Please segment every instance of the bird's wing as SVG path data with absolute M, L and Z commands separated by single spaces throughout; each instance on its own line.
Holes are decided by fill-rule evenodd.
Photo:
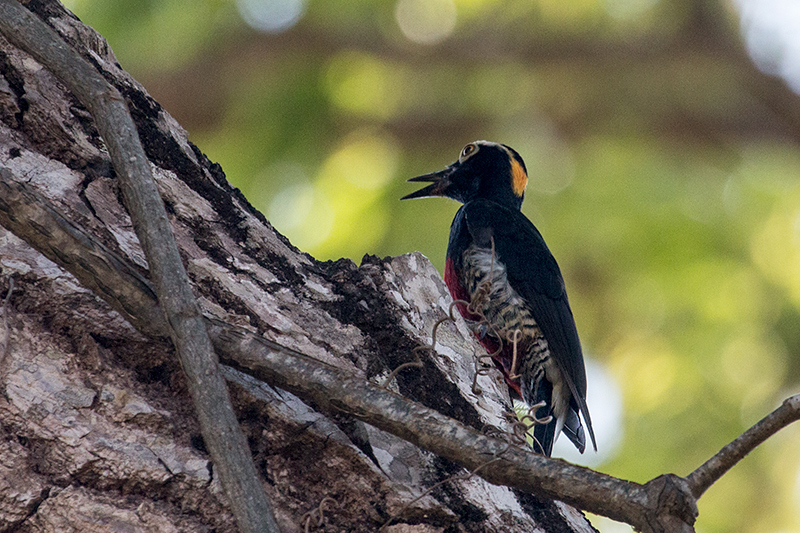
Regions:
M 469 231 L 478 246 L 490 248 L 493 240 L 497 258 L 505 267 L 510 284 L 529 304 L 533 316 L 547 341 L 552 356 L 565 376 L 573 397 L 585 421 L 595 449 L 596 443 L 586 402 L 586 380 L 584 363 L 579 339 L 560 270 L 539 231 L 520 211 L 508 209 L 491 201 L 477 200 L 468 203 L 463 208 Z

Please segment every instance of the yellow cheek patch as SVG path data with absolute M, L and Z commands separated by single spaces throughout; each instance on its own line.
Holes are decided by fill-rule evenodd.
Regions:
M 511 164 L 512 182 L 512 188 L 515 195 L 519 197 L 522 197 L 525 191 L 527 185 L 528 179 L 527 175 L 521 164 L 511 156 L 510 160 Z

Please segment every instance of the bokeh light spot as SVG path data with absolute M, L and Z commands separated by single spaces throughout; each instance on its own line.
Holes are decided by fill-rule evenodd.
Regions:
M 326 240 L 329 236 L 333 227 L 334 211 L 326 197 L 310 184 L 302 183 L 289 186 L 280 191 L 271 202 L 268 209 L 269 219 L 281 232 L 287 236 L 294 245 L 302 249 L 312 249 Z
M 752 334 L 745 334 L 737 338 L 731 340 L 722 355 L 722 370 L 735 388 L 757 388 L 762 393 L 777 390 L 785 370 L 785 362 L 780 354 L 768 340 Z
M 326 240 L 311 251 L 321 257 L 336 253 L 351 256 L 360 256 L 369 251 L 385 234 L 388 224 L 387 214 L 379 202 L 384 188 L 394 179 L 399 160 L 399 151 L 393 138 L 386 134 L 369 130 L 362 130 L 347 136 L 339 147 L 327 158 L 316 180 L 316 186 L 330 201 L 334 215 L 332 231 Z
M 799 211 L 791 212 L 785 211 L 777 210 L 762 226 L 754 235 L 751 244 L 751 253 L 754 263 L 759 266 L 761 270 L 775 282 L 788 289 L 796 304 L 800 306 L 800 244 L 795 236 L 795 226 Z
M 626 405 L 630 414 L 644 414 L 660 407 L 675 383 L 678 367 L 677 358 L 663 338 L 656 336 L 648 338 L 640 338 L 632 337 L 622 342 L 613 352 L 612 362 L 617 378 L 626 384 Z M 676 413 L 685 406 L 685 398 L 682 406 L 678 398 L 671 398 Z
M 395 15 L 396 20 L 403 34 L 411 41 L 422 44 L 435 44 L 442 41 L 450 35 L 455 27 L 457 15 L 455 3 L 451 0 L 399 0 L 396 6 Z
M 362 133 L 351 136 L 344 147 L 332 155 L 326 164 L 324 174 L 343 178 L 358 188 L 373 190 L 382 188 L 391 180 L 397 169 L 399 155 L 394 143 L 386 137 L 373 134 Z
M 399 89 L 404 85 L 401 73 L 393 70 L 386 64 L 371 56 L 356 52 L 347 52 L 334 57 L 325 75 L 325 85 L 331 101 L 339 108 L 355 114 L 384 120 L 393 117 L 397 111 L 400 95 Z
M 800 461 L 798 461 L 796 465 L 796 477 L 793 497 L 796 509 L 800 510 Z
M 742 30 L 749 54 L 759 69 L 768 74 L 782 76 L 795 92 L 800 92 L 800 33 L 800 3 L 795 0 L 737 0 L 741 16 Z
M 656 4 L 658 0 L 603 0 L 604 9 L 613 17 L 621 20 L 632 19 L 639 16 L 650 9 Z
M 300 19 L 305 12 L 306 0 L 236 0 L 237 8 L 243 20 L 251 27 L 261 32 L 268 33 L 280 33 L 294 26 Z

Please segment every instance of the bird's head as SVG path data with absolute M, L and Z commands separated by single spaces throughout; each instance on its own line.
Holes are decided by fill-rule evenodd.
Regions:
M 458 160 L 442 170 L 409 179 L 409 182 L 431 183 L 417 191 L 405 196 L 401 199 L 442 196 L 464 203 L 477 199 L 487 199 L 508 207 L 520 209 L 528 179 L 525 165 L 520 155 L 514 150 L 506 145 L 485 141 L 476 141 L 466 145 L 462 150 Z

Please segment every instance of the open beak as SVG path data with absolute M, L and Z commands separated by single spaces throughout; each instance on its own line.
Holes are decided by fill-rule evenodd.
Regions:
M 427 197 L 444 196 L 448 187 L 451 184 L 450 177 L 454 169 L 454 165 L 450 165 L 445 169 L 435 172 L 415 177 L 406 181 L 413 182 L 432 183 L 419 190 L 402 197 L 401 200 Z

